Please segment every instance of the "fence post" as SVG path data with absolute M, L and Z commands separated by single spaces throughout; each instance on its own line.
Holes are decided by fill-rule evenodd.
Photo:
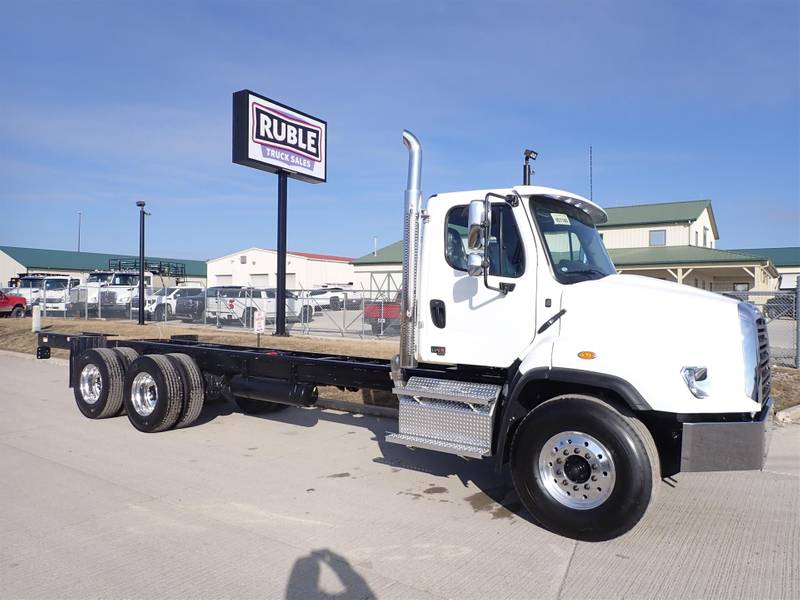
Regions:
M 796 369 L 800 369 L 800 279 L 799 277 L 795 287 L 794 306 L 795 331 L 794 342 L 794 348 L 795 352 L 794 361 L 794 365 Z
M 221 307 L 220 306 L 220 293 L 218 289 L 217 291 L 216 306 L 216 328 L 220 328 L 219 316 Z

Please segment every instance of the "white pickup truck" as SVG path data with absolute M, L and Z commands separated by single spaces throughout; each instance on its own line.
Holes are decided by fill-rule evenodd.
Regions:
M 146 318 L 161 321 L 172 319 L 176 312 L 176 305 L 179 298 L 197 295 L 203 293 L 203 288 L 197 287 L 179 286 L 181 287 L 173 287 L 159 288 L 150 292 L 145 294 L 145 310 Z M 133 296 L 133 307 L 134 311 L 138 309 L 139 301 L 138 294 Z
M 276 319 L 276 289 L 241 288 L 224 290 L 220 291 L 217 296 L 209 296 L 206 301 L 206 313 L 208 322 L 213 322 L 217 320 L 224 324 L 228 324 L 237 322 L 246 327 L 253 327 L 255 312 L 260 311 L 264 314 L 267 321 Z M 309 322 L 313 317 L 314 308 L 311 303 L 299 298 L 291 291 L 287 290 L 286 295 L 286 320 Z

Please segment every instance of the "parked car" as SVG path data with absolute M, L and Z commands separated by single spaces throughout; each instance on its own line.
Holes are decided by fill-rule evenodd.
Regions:
M 169 287 L 165 288 L 160 288 L 145 296 L 145 310 L 146 318 L 160 321 L 172 319 L 176 313 L 177 301 L 182 298 L 193 297 L 203 293 L 203 289 L 198 287 Z M 138 295 L 133 297 L 133 308 L 138 310 L 139 302 Z
M 24 317 L 26 313 L 27 303 L 24 297 L 1 291 L 0 292 L 0 317 L 10 317 L 17 318 Z
M 350 290 L 345 287 L 324 287 L 317 289 L 305 290 L 300 293 L 300 297 L 307 300 L 309 304 L 317 310 L 327 309 L 334 310 L 341 310 L 344 300 L 345 294 Z
M 391 329 L 395 330 L 399 328 L 401 320 L 400 299 L 400 293 L 399 290 L 391 301 L 376 300 L 370 301 L 365 301 L 363 305 L 364 315 L 364 322 L 370 325 L 373 333 L 376 335 L 380 335 L 384 334 Z
M 197 294 L 184 296 L 177 299 L 175 307 L 175 316 L 185 322 L 194 322 L 203 320 L 206 307 L 206 298 L 216 298 L 219 293 L 222 298 L 237 292 L 241 289 L 241 286 L 215 286 L 199 292 Z
M 796 320 L 796 312 L 795 299 L 794 295 L 783 295 L 781 296 L 775 296 L 767 300 L 764 308 L 764 312 L 767 317 L 771 319 L 781 319 Z

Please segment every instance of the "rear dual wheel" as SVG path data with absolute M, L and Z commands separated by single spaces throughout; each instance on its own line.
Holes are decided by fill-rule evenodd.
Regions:
M 205 392 L 202 373 L 192 358 L 184 354 L 148 355 L 140 356 L 131 348 L 121 347 L 117 348 L 96 348 L 85 351 L 78 359 L 75 370 L 74 392 L 77 405 L 86 417 L 94 419 L 114 416 L 125 410 L 131 423 L 138 429 L 145 432 L 157 432 L 191 425 L 199 416 L 203 408 Z
M 624 415 L 606 403 L 590 396 L 570 395 L 548 400 L 529 412 L 515 433 L 511 454 L 511 470 L 515 487 L 522 503 L 540 524 L 558 534 L 580 540 L 597 541 L 618 537 L 633 528 L 644 515 L 656 491 L 660 474 L 657 450 L 651 434 L 640 420 Z

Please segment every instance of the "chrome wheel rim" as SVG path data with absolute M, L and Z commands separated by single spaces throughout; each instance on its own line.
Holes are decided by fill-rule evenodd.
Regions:
M 79 381 L 79 385 L 81 396 L 86 403 L 90 405 L 96 404 L 99 400 L 102 390 L 103 383 L 101 374 L 98 368 L 95 364 L 90 363 L 84 366 L 80 374 Z
M 598 507 L 606 501 L 612 493 L 616 478 L 613 458 L 608 449 L 595 438 L 587 434 L 568 430 L 552 436 L 543 446 L 538 458 L 538 474 L 544 488 L 550 496 L 561 504 L 573 509 L 586 510 Z
M 158 393 L 155 380 L 148 372 L 141 372 L 136 375 L 133 380 L 131 390 L 131 400 L 133 407 L 137 414 L 144 417 L 149 416 L 154 410 L 157 404 L 158 398 Z

